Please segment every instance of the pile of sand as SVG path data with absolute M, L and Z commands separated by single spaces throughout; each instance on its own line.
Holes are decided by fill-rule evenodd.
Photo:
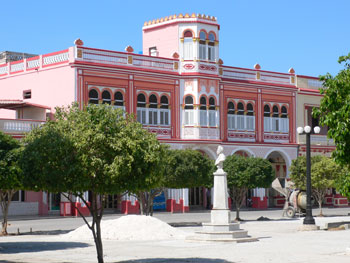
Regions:
M 185 239 L 186 233 L 169 225 L 166 223 L 156 218 L 150 216 L 132 215 L 124 216 L 117 219 L 109 220 L 102 220 L 101 225 L 102 239 L 117 240 L 153 240 L 176 239 Z M 62 236 L 62 238 L 75 240 L 88 239 L 93 240 L 92 231 L 85 225 L 84 225 Z

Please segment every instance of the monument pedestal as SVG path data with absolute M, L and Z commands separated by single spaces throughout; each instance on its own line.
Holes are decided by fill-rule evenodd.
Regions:
M 211 211 L 211 223 L 202 223 L 202 231 L 195 232 L 196 235 L 188 237 L 187 240 L 206 241 L 236 242 L 238 243 L 243 242 L 249 242 L 256 241 L 259 239 L 248 236 L 248 231 L 242 230 L 239 223 L 231 223 L 231 216 L 230 211 L 228 208 L 228 203 L 227 182 L 226 173 L 220 167 L 214 174 L 214 191 L 213 208 Z

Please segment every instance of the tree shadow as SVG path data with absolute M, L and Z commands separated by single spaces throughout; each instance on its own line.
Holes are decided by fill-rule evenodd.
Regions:
M 45 231 L 38 230 L 40 231 L 24 232 L 19 235 L 59 235 L 68 233 L 74 230 L 75 229 L 71 229 L 67 230 L 43 230 Z
M 234 263 L 233 261 L 229 261 L 222 259 L 199 258 L 146 258 L 144 259 L 130 260 L 124 261 L 120 261 L 117 263 L 200 263 Z
M 91 245 L 85 243 L 77 242 L 32 242 L 28 241 L 30 242 L 1 242 L 0 245 L 0 254 L 6 254 L 25 253 L 36 252 L 49 251 L 62 250 L 78 248 L 83 248 L 88 247 Z

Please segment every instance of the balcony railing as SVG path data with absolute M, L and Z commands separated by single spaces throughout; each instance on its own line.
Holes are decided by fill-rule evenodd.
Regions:
M 0 65 L 0 77 L 19 73 L 36 69 L 48 67 L 60 64 L 67 63 L 69 60 L 69 49 L 56 52 L 38 56 L 22 60 L 11 62 L 4 64 Z
M 85 47 L 78 47 L 76 51 L 75 57 L 76 61 L 102 64 L 115 65 L 134 67 L 142 69 L 148 69 L 160 71 L 171 72 L 178 72 L 179 63 L 177 59 L 173 59 L 158 57 L 154 57 L 125 52 L 119 52 L 107 50 L 103 50 Z
M 222 67 L 222 77 L 232 79 L 237 79 L 249 81 L 253 81 L 273 83 L 279 84 L 290 85 L 295 85 L 295 76 L 294 74 L 273 72 L 251 69 L 232 67 L 231 67 L 226 66 Z
M 46 122 L 44 121 L 29 120 L 5 119 L 0 119 L 0 130 L 6 133 L 25 133 L 30 131 L 44 123 Z

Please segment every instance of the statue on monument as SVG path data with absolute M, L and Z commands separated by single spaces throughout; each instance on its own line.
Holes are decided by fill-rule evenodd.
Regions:
M 223 169 L 223 162 L 225 161 L 226 157 L 223 152 L 223 148 L 220 144 L 217 149 L 217 156 L 218 156 L 215 162 L 216 167 L 217 165 L 218 170 Z

